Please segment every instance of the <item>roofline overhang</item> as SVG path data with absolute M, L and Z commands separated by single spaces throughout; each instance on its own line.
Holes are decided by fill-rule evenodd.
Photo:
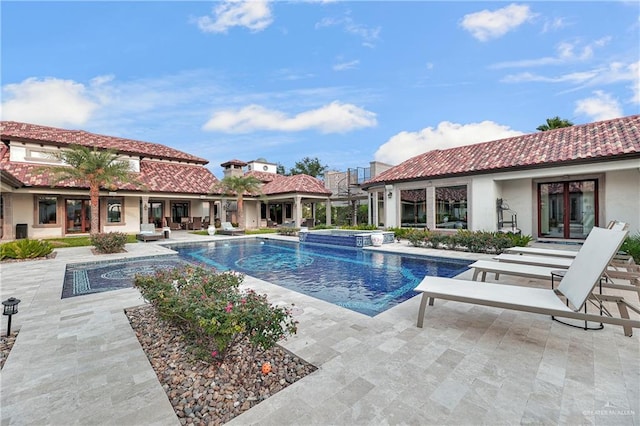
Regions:
M 205 159 L 189 159 L 165 156 L 155 155 L 148 153 L 137 152 L 110 148 L 94 147 L 103 150 L 110 150 L 122 155 L 126 155 L 140 157 L 140 160 L 147 159 L 154 159 L 174 161 L 181 163 L 205 165 L 209 164 L 209 161 Z M 22 137 L 18 137 L 5 134 L 2 134 L 2 140 L 14 141 L 26 143 L 31 143 L 41 145 L 47 144 L 48 145 L 52 145 L 59 148 L 66 148 L 74 145 L 89 146 L 91 145 L 84 145 L 73 142 L 65 142 L 53 141 L 45 139 L 35 139 Z M 136 141 L 143 143 L 149 143 L 151 142 Z M 173 149 L 170 146 L 166 148 Z
M 640 153 L 633 153 L 622 156 L 617 156 L 613 158 L 606 157 L 602 157 L 583 159 L 526 166 L 506 167 L 502 168 L 488 169 L 477 171 L 471 171 L 459 173 L 454 173 L 438 175 L 428 175 L 410 178 L 398 179 L 391 180 L 377 181 L 367 185 L 366 183 L 362 185 L 362 189 L 367 190 L 374 187 L 383 187 L 384 185 L 417 181 L 443 179 L 457 177 L 464 177 L 491 174 L 498 173 L 519 171 L 549 169 L 553 168 L 571 166 L 600 163 L 605 161 L 609 162 L 616 161 L 630 160 L 640 158 Z

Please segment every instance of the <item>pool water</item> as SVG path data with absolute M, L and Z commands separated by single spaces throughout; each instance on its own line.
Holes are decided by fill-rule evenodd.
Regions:
M 375 251 L 260 239 L 243 240 L 169 246 L 185 260 L 209 265 L 221 271 L 234 270 L 272 283 L 370 316 L 374 316 L 416 295 L 413 290 L 426 275 L 452 277 L 467 270 L 471 261 L 436 257 L 400 255 Z

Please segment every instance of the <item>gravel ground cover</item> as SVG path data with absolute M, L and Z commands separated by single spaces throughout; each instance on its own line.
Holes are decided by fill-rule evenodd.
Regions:
M 316 370 L 316 367 L 278 346 L 266 351 L 253 349 L 248 345 L 238 345 L 222 364 L 205 362 L 197 359 L 178 328 L 158 318 L 153 307 L 147 305 L 126 310 L 127 316 L 181 423 L 202 425 L 223 424 L 284 388 Z M 268 362 L 272 370 L 265 374 L 262 370 L 263 365 Z

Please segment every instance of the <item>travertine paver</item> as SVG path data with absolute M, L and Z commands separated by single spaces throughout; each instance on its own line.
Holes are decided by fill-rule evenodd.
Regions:
M 373 319 L 250 277 L 244 283 L 269 294 L 271 302 L 295 303 L 298 308 L 299 333 L 283 345 L 320 369 L 231 421 L 231 425 L 334 424 L 640 424 L 640 331 L 630 338 L 624 336 L 621 328 L 607 325 L 604 330 L 587 332 L 559 324 L 544 316 L 442 301 L 428 310 L 423 330 L 415 326 L 419 301 L 415 297 Z M 96 260 L 85 248 L 60 250 L 55 260 L 1 265 L 2 300 L 12 294 L 23 300 L 14 322 L 21 332 L 2 373 L 2 424 L 179 424 L 170 405 L 124 315 L 123 309 L 142 302 L 137 291 L 130 289 L 60 300 L 65 262 Z M 132 244 L 126 257 L 167 252 L 159 243 Z M 408 252 L 434 253 L 395 243 L 385 249 Z M 174 240 L 193 238 L 184 233 L 174 233 Z M 547 285 L 529 280 L 519 280 L 529 285 Z

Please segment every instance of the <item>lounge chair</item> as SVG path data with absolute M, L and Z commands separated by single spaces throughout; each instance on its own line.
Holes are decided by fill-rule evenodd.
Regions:
M 575 259 L 567 270 L 557 289 L 530 288 L 516 285 L 485 283 L 449 278 L 426 276 L 414 291 L 422 293 L 417 322 L 417 328 L 423 326 L 427 303 L 432 306 L 435 299 L 440 299 L 549 315 L 556 317 L 567 318 L 618 325 L 623 327 L 625 335 L 632 336 L 632 328 L 640 328 L 640 320 L 630 319 L 627 307 L 640 315 L 640 310 L 630 305 L 620 296 L 592 294 L 593 289 L 599 282 L 608 265 L 626 237 L 627 232 L 623 231 L 593 228 Z M 601 302 L 616 302 L 621 317 L 614 317 Z M 604 315 L 587 314 L 586 309 L 587 302 L 597 304 Z M 566 303 L 561 297 L 566 298 Z
M 574 250 L 551 249 L 536 247 L 512 247 L 504 250 L 504 253 L 509 254 L 532 255 L 549 256 L 558 257 L 575 258 L 578 251 Z M 607 229 L 621 230 L 623 231 L 628 229 L 628 223 L 617 221 L 612 221 L 607 225 Z
M 234 227 L 230 222 L 221 222 L 221 229 L 217 231 L 219 234 L 226 235 L 240 235 L 245 233 L 244 229 Z
M 559 275 L 557 272 L 559 268 L 504 262 L 499 262 L 488 260 L 479 260 L 470 265 L 469 268 L 474 270 L 472 279 L 475 281 L 480 277 L 480 282 L 485 282 L 487 273 L 494 273 L 497 281 L 500 275 L 516 276 L 535 279 L 546 280 L 552 279 L 552 271 Z M 602 287 L 621 290 L 636 292 L 640 301 L 640 266 L 635 265 L 636 271 L 619 271 L 608 269 L 603 276 Z M 627 280 L 631 284 L 618 284 L 612 279 Z
M 140 224 L 140 232 L 136 235 L 136 239 L 144 242 L 151 241 L 155 241 L 164 238 L 164 233 L 160 233 L 155 231 L 155 225 L 152 223 L 145 224 Z

